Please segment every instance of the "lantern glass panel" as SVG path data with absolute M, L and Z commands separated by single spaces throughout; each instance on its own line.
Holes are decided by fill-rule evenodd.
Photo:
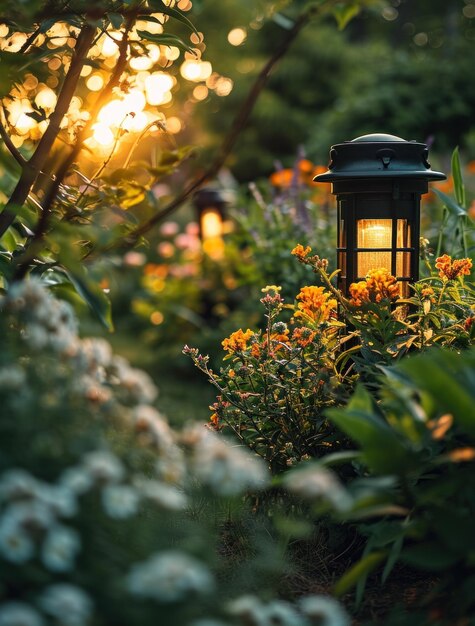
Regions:
M 392 219 L 360 219 L 357 223 L 357 247 L 367 249 L 357 254 L 357 277 L 364 278 L 370 270 L 382 268 L 387 268 L 390 272 L 391 266 Z
M 203 240 L 209 239 L 222 236 L 222 218 L 220 213 L 217 209 L 213 208 L 209 208 L 204 210 L 201 216 L 201 231 Z

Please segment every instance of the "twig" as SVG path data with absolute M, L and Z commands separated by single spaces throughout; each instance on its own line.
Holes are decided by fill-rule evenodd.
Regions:
M 26 164 L 26 160 L 20 152 L 14 145 L 2 121 L 0 119 L 0 135 L 5 144 L 5 145 L 10 152 L 14 158 L 19 164 L 22 168 Z M 5 116 L 4 109 L 2 103 L 2 109 Z
M 239 137 L 247 124 L 256 102 L 261 92 L 267 83 L 273 69 L 286 53 L 292 43 L 307 24 L 316 17 L 338 2 L 338 0 L 327 0 L 316 6 L 312 6 L 297 19 L 285 38 L 261 70 L 247 96 L 219 150 L 217 155 L 211 166 L 199 175 L 173 200 L 160 211 L 130 233 L 118 243 L 114 243 L 99 249 L 88 251 L 87 257 L 118 248 L 122 250 L 126 250 L 134 247 L 140 238 L 178 208 L 196 191 L 215 176 L 224 164 Z

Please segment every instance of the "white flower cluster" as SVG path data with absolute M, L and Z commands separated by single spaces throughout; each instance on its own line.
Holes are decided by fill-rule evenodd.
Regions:
M 50 485 L 38 480 L 22 469 L 13 469 L 4 473 L 0 479 L 0 556 L 13 563 L 24 563 L 30 560 L 38 553 L 45 567 L 52 572 L 69 572 L 74 566 L 76 557 L 81 547 L 80 537 L 76 530 L 62 523 L 62 518 L 71 518 L 77 511 L 77 504 L 74 492 L 61 485 Z
M 324 467 L 318 466 L 314 464 L 310 464 L 287 474 L 284 480 L 284 486 L 290 491 L 301 497 L 314 501 L 329 504 L 335 511 L 344 512 L 350 510 L 352 506 L 353 501 L 350 495 L 340 481 L 335 473 Z
M 217 494 L 223 496 L 234 496 L 250 489 L 262 489 L 267 485 L 269 478 L 268 472 L 263 462 L 241 446 L 233 445 L 211 431 L 200 425 L 192 425 L 183 432 L 183 441 L 191 449 L 191 468 L 197 478 L 205 485 L 209 487 Z
M 145 598 L 149 598 L 162 603 L 172 603 L 187 599 L 192 594 L 205 594 L 211 592 L 214 587 L 213 577 L 206 565 L 183 552 L 171 550 L 152 555 L 147 561 L 135 564 L 127 578 L 127 588 L 134 595 Z
M 31 278 L 30 280 L 14 283 L 1 301 L 1 306 L 5 311 L 13 314 L 23 327 L 22 336 L 29 349 L 42 353 L 48 350 L 59 357 L 61 362 L 69 364 L 76 374 L 71 379 L 71 392 L 77 394 L 99 406 L 114 400 L 128 406 L 140 403 L 149 403 L 154 401 L 158 392 L 150 377 L 144 371 L 132 368 L 125 359 L 114 354 L 108 342 L 103 339 L 94 338 L 80 339 L 77 332 L 77 321 L 72 308 L 68 303 L 54 298 L 39 280 Z M 15 388 L 25 382 L 24 373 L 18 369 L 9 376 L 6 371 L 0 370 L 0 386 Z
M 21 602 L 8 602 L 0 605 L 0 626 L 43 626 L 50 623 L 51 618 L 63 626 L 86 626 L 91 620 L 93 613 L 93 604 L 88 594 L 74 584 L 58 583 L 46 587 L 40 595 L 35 599 L 40 610 L 28 604 Z
M 323 596 L 309 596 L 301 598 L 296 605 L 279 600 L 275 600 L 265 603 L 254 596 L 243 596 L 231 602 L 228 606 L 228 614 L 238 618 L 240 624 L 256 626 L 350 626 L 350 619 L 341 605 L 331 597 Z

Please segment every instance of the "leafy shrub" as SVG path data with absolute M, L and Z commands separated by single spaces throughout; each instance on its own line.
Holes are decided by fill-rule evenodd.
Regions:
M 475 584 L 473 523 L 475 495 L 473 464 L 475 457 L 475 387 L 474 380 L 475 352 L 473 348 L 462 353 L 433 348 L 427 354 L 417 355 L 384 370 L 384 382 L 376 402 L 360 384 L 347 407 L 328 410 L 327 416 L 359 446 L 352 455 L 355 478 L 344 485 L 328 467 L 349 461 L 338 455 L 327 455 L 320 463 L 307 464 L 287 475 L 285 482 L 289 490 L 312 501 L 319 512 L 332 510 L 338 519 L 356 522 L 361 534 L 368 539 L 361 559 L 336 583 L 335 592 L 342 594 L 357 586 L 357 601 L 361 602 L 368 573 L 377 570 L 384 584 L 398 561 L 419 570 L 432 579 L 434 584 L 417 615 L 419 624 L 467 624 L 475 609 Z
M 258 587 L 268 602 L 250 598 L 268 624 L 279 614 L 282 624 L 313 624 L 311 597 L 299 607 L 271 600 L 275 576 L 282 566 L 265 527 L 247 538 L 231 582 L 222 543 L 223 518 L 231 525 L 245 524 L 246 509 L 241 496 L 248 488 L 257 491 L 267 484 L 267 473 L 261 462 L 241 448 L 232 447 L 202 426 L 190 426 L 181 433 L 174 432 L 153 405 L 158 390 L 148 376 L 114 354 L 106 341 L 78 337 L 76 320 L 69 305 L 52 297 L 38 281 L 16 282 L 0 301 L 0 331 L 4 340 L 0 357 L 0 399 L 3 417 L 0 423 L 0 623 L 5 626 L 113 624 L 168 624 L 194 626 L 212 623 L 227 625 L 249 623 L 248 611 L 238 599 Z M 338 606 L 327 610 L 339 614 Z
M 436 345 L 450 346 L 454 349 L 468 347 L 473 342 L 475 293 L 473 284 L 464 281 L 464 276 L 471 273 L 471 259 L 452 260 L 447 254 L 438 258 L 432 276 L 414 284 L 411 298 L 401 299 L 396 279 L 383 270 L 374 270 L 362 281 L 351 285 L 348 299 L 332 285 L 333 274 L 327 272 L 328 261 L 310 255 L 311 249 L 298 244 L 292 252 L 302 264 L 310 266 L 323 284 L 302 287 L 293 304 L 286 304 L 280 294 L 280 286 L 266 286 L 261 303 L 265 306 L 267 322 L 264 330 L 239 329 L 222 342 L 230 363 L 217 373 L 210 368 L 207 357 L 200 355 L 197 349 L 185 347 L 199 369 L 204 372 L 219 391 L 211 421 L 215 428 L 229 430 L 266 460 L 276 473 L 303 460 L 324 454 L 331 447 L 345 447 L 345 438 L 327 422 L 326 409 L 345 404 L 358 379 L 374 390 L 381 386 L 380 369 L 409 353 Z

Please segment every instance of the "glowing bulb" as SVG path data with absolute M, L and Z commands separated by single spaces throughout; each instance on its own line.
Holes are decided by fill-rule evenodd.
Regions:
M 23 134 L 27 134 L 37 123 L 33 118 L 25 113 L 21 113 L 17 120 L 15 124 L 15 128 L 18 133 Z
M 222 219 L 221 215 L 218 210 L 213 208 L 209 208 L 204 210 L 201 216 L 201 228 L 202 236 L 203 240 L 219 237 L 222 235 Z
M 247 33 L 245 29 L 241 28 L 236 28 L 231 30 L 228 34 L 227 38 L 229 43 L 234 46 L 239 46 L 245 41 L 247 37 Z
M 129 62 L 130 67 L 136 71 L 142 71 L 149 70 L 153 65 L 153 60 L 147 55 L 137 57 L 133 57 Z
M 133 112 L 137 113 L 141 111 L 145 108 L 146 104 L 146 99 L 144 93 L 138 89 L 134 89 L 129 92 L 125 97 L 123 101 L 124 107 L 127 113 Z
M 127 114 L 126 108 L 123 102 L 119 100 L 113 100 L 108 103 L 102 107 L 97 117 L 98 121 L 104 124 L 112 126 L 118 126 L 122 125 Z
M 56 105 L 57 97 L 54 91 L 48 87 L 43 87 L 35 97 L 35 102 L 38 107 L 45 109 L 52 109 Z
M 176 134 L 180 132 L 182 128 L 182 124 L 179 118 L 174 116 L 167 118 L 166 123 L 166 128 L 168 132 L 172 134 Z
M 204 85 L 199 85 L 195 87 L 193 91 L 193 95 L 195 99 L 201 101 L 207 98 L 209 92 L 208 88 Z
M 165 56 L 168 60 L 173 61 L 177 59 L 180 55 L 180 51 L 177 47 L 171 46 L 170 47 L 166 47 L 164 53 Z
M 102 123 L 96 123 L 93 127 L 93 137 L 101 146 L 106 147 L 111 146 L 114 142 L 114 135 L 112 131 L 109 127 Z
M 86 84 L 87 88 L 91 91 L 100 91 L 104 85 L 104 80 L 101 75 L 97 74 L 93 74 L 87 81 Z
M 181 65 L 180 70 L 181 75 L 187 80 L 196 82 L 201 80 L 201 74 L 200 61 L 188 60 Z
M 109 36 L 105 36 L 104 40 L 102 44 L 102 48 L 101 51 L 103 56 L 107 58 L 115 56 L 118 52 L 119 48 L 117 43 Z

